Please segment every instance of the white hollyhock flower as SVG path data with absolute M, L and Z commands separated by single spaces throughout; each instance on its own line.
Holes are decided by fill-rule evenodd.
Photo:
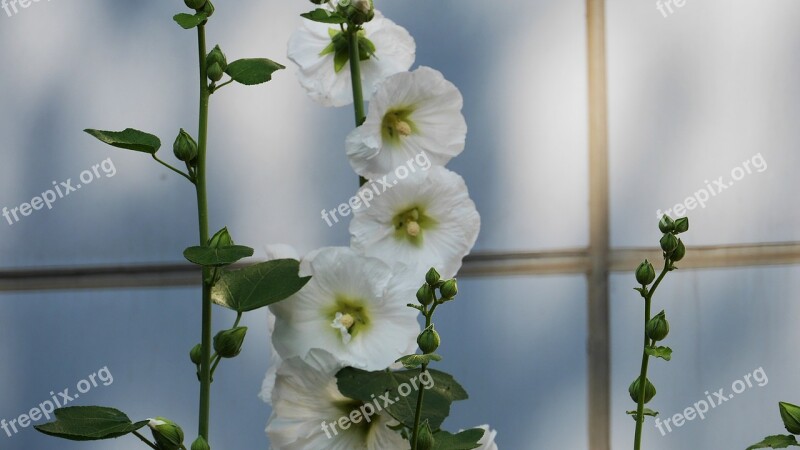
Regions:
M 458 175 L 442 167 L 434 166 L 426 171 L 416 171 L 404 179 L 385 177 L 378 184 L 368 183 L 359 192 L 359 197 L 366 198 L 374 197 L 369 205 L 365 203 L 353 211 L 354 215 L 350 225 L 351 247 L 359 253 L 380 259 L 390 264 L 401 262 L 413 268 L 413 278 L 421 281 L 429 268 L 434 267 L 446 278 L 454 276 L 460 267 L 463 257 L 467 255 L 475 243 L 480 227 L 480 217 L 469 195 L 464 180 Z M 368 195 L 370 188 L 375 195 Z
M 338 450 L 403 450 L 408 448 L 408 442 L 386 426 L 398 424 L 391 417 L 372 408 L 372 412 L 361 402 L 344 397 L 338 390 L 335 375 L 344 365 L 328 352 L 313 348 L 304 358 L 296 357 L 286 359 L 278 370 L 272 397 L 273 411 L 266 428 L 273 450 L 302 450 L 315 449 Z M 339 425 L 341 418 L 347 418 L 346 429 Z M 353 411 L 365 411 L 357 417 L 350 418 Z
M 292 35 L 288 44 L 288 57 L 299 66 L 298 78 L 310 97 L 324 106 L 343 106 L 353 103 L 353 98 L 349 62 L 336 57 L 337 52 L 347 52 L 347 40 L 338 26 L 320 23 L 304 19 L 303 26 Z M 363 25 L 363 35 L 374 47 L 374 54 L 361 61 L 362 82 L 364 98 L 368 101 L 376 85 L 390 75 L 409 70 L 415 59 L 416 45 L 409 33 L 376 10 L 374 18 Z
M 304 356 L 313 348 L 324 349 L 350 365 L 370 370 L 384 369 L 416 346 L 415 339 L 420 330 L 417 320 L 417 311 L 405 305 L 414 300 L 418 285 L 411 283 L 407 268 L 399 265 L 392 267 L 379 260 L 362 256 L 345 247 L 332 247 L 318 250 L 306 256 L 301 263 L 300 274 L 313 276 L 304 288 L 289 298 L 269 307 L 276 317 L 273 343 L 281 357 Z
M 282 361 L 273 344 L 270 342 L 270 352 L 269 365 L 262 384 L 261 390 L 258 396 L 263 401 L 268 404 L 271 404 L 272 391 L 274 386 L 277 370 Z M 274 332 L 276 318 L 267 308 L 267 320 L 269 335 L 272 336 Z
M 377 178 L 391 171 L 422 152 L 426 152 L 433 164 L 444 165 L 464 150 L 467 127 L 462 111 L 463 99 L 458 89 L 439 72 L 427 67 L 421 67 L 414 71 L 395 74 L 381 83 L 373 95 L 365 123 L 351 132 L 346 141 L 347 154 L 354 170 L 360 175 L 369 179 Z

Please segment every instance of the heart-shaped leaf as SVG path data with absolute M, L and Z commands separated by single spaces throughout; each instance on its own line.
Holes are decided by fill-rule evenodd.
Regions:
M 208 267 L 219 267 L 232 264 L 244 258 L 252 256 L 254 252 L 253 248 L 239 245 L 233 245 L 215 248 L 195 246 L 187 248 L 183 253 L 186 259 L 195 264 Z
M 241 313 L 251 311 L 281 301 L 300 290 L 312 277 L 298 277 L 299 261 L 291 259 L 279 259 L 257 264 L 238 270 L 225 272 L 214 286 L 211 293 L 213 302 Z
M 88 129 L 84 131 L 105 143 L 115 147 L 152 154 L 155 154 L 161 146 L 161 142 L 159 138 L 151 134 L 134 129 L 128 128 L 119 132 Z
M 132 423 L 128 416 L 120 411 L 112 408 L 93 406 L 79 406 L 62 408 L 55 410 L 56 421 L 35 426 L 36 430 L 48 435 L 69 440 L 81 441 L 111 439 L 126 435 L 147 425 L 148 421 Z
M 174 16 L 173 18 L 182 28 L 187 29 L 191 29 L 197 27 L 208 19 L 207 13 L 199 12 L 196 14 L 181 13 Z
M 265 58 L 256 58 L 254 59 L 243 59 L 237 60 L 229 64 L 225 72 L 236 82 L 246 85 L 254 85 L 263 83 L 271 80 L 272 73 L 278 70 L 285 69 L 285 66 Z

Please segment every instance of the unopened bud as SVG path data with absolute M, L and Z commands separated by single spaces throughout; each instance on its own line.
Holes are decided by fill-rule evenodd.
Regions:
M 210 446 L 208 444 L 202 436 L 199 436 L 194 442 L 191 447 L 191 450 L 210 450 Z
M 213 14 L 215 10 L 214 6 L 210 0 L 206 0 L 206 1 L 201 10 L 201 12 L 205 13 L 207 17 L 211 17 Z
M 198 344 L 192 348 L 190 352 L 190 358 L 192 362 L 196 365 L 200 365 L 201 364 L 202 354 L 202 348 L 201 344 Z
M 416 296 L 419 303 L 426 306 L 431 304 L 435 299 L 435 293 L 434 288 L 427 284 L 423 284 L 417 292 Z
M 629 393 L 632 400 L 636 403 L 640 402 L 639 401 L 641 390 L 641 386 L 640 382 L 641 378 L 637 378 L 629 387 Z M 656 389 L 654 385 L 648 380 L 650 379 L 645 378 L 645 382 L 644 403 L 648 403 L 656 394 Z
M 236 328 L 220 331 L 214 338 L 214 349 L 219 356 L 223 358 L 234 358 L 240 353 L 247 331 L 247 327 L 236 327 Z
M 159 448 L 165 450 L 177 450 L 181 448 L 183 443 L 184 435 L 183 431 L 178 425 L 171 421 L 162 417 L 158 417 L 154 419 L 150 419 L 148 425 L 151 429 L 154 438 Z
M 780 414 L 786 429 L 793 434 L 800 434 L 800 407 L 796 406 L 796 405 L 784 402 L 779 402 Z
M 669 332 L 669 324 L 665 316 L 665 312 L 661 310 L 661 312 L 649 320 L 646 325 L 646 333 L 649 338 L 655 341 L 660 341 L 666 338 Z
M 418 431 L 417 444 L 417 448 L 420 450 L 432 450 L 435 446 L 435 439 L 432 432 L 430 428 L 429 422 L 426 420 L 424 423 L 420 424 L 420 427 Z
M 689 221 L 688 217 L 684 217 L 682 218 L 676 219 L 674 223 L 674 230 L 675 234 L 679 234 L 688 231 L 689 227 Z
M 173 144 L 173 152 L 177 159 L 184 162 L 190 163 L 196 159 L 198 152 L 197 144 L 193 138 L 183 129 L 181 129 Z
M 206 0 L 184 0 L 185 3 L 187 7 L 196 10 L 198 10 L 202 9 L 206 2 Z
M 443 298 L 449 300 L 453 298 L 458 294 L 458 290 L 457 283 L 456 279 L 451 279 L 444 282 L 440 288 L 440 292 Z
M 635 273 L 636 279 L 639 284 L 644 285 L 648 285 L 653 282 L 656 276 L 654 267 L 648 260 L 644 260 L 638 267 Z
M 441 277 L 437 270 L 436 269 L 432 267 L 427 273 L 425 279 L 426 279 L 426 283 L 431 286 L 436 286 L 439 281 L 440 281 Z
M 226 227 L 224 227 L 216 233 L 212 237 L 209 241 L 209 248 L 217 248 L 230 246 L 235 245 Z
M 675 251 L 678 246 L 678 240 L 673 233 L 667 233 L 663 235 L 660 241 L 661 248 L 665 253 L 669 254 Z
M 226 57 L 218 45 L 216 45 L 206 57 L 206 65 L 208 78 L 215 82 L 221 79 L 227 68 L 227 61 Z
M 670 259 L 675 262 L 680 261 L 685 256 L 686 250 L 685 246 L 680 238 L 679 240 L 678 238 L 678 246 L 672 254 Z
M 439 334 L 435 330 L 432 324 L 427 328 L 418 336 L 417 341 L 418 344 L 423 353 L 428 354 L 435 352 L 438 348 L 441 342 Z
M 665 214 L 659 221 L 659 228 L 662 233 L 668 233 L 674 231 L 674 221 L 669 216 Z

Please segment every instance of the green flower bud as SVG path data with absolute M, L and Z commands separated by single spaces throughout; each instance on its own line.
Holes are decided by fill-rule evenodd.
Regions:
M 780 414 L 786 430 L 793 434 L 800 434 L 800 407 L 796 406 L 796 405 L 784 402 L 779 402 Z
M 435 293 L 434 288 L 427 284 L 423 284 L 417 292 L 416 296 L 418 301 L 423 305 L 430 305 L 434 301 L 435 297 Z
M 641 387 L 640 382 L 640 378 L 637 378 L 629 387 L 629 393 L 632 400 L 637 404 L 639 400 L 640 391 Z M 648 380 L 650 379 L 645 378 L 646 382 L 645 388 L 644 403 L 648 403 L 656 394 L 656 389 L 654 385 Z
M 190 163 L 196 159 L 198 152 L 197 144 L 193 138 L 183 129 L 181 129 L 173 144 L 173 151 L 176 157 L 181 161 Z
M 661 312 L 649 320 L 646 325 L 646 333 L 649 338 L 658 341 L 665 339 L 669 332 L 669 324 L 665 316 L 665 311 L 662 310 Z
M 224 227 L 215 234 L 209 241 L 209 247 L 216 248 L 230 246 L 235 245 L 226 227 Z
M 667 233 L 663 235 L 660 241 L 661 248 L 665 253 L 669 254 L 675 251 L 678 246 L 678 240 L 673 233 Z
M 210 447 L 202 436 L 199 436 L 193 443 L 191 447 L 191 450 L 210 450 Z
M 435 268 L 431 267 L 431 268 L 427 273 L 425 279 L 426 279 L 426 283 L 431 286 L 436 286 L 439 281 L 440 281 L 441 277 L 439 273 L 437 272 Z
M 224 358 L 234 358 L 240 353 L 247 331 L 247 327 L 236 327 L 236 328 L 220 331 L 213 339 L 214 349 L 218 355 Z
M 206 56 L 206 65 L 208 78 L 215 82 L 221 79 L 227 67 L 227 61 L 226 57 L 218 45 Z
M 203 8 L 206 2 L 206 0 L 184 0 L 185 3 L 187 7 L 195 10 L 199 10 Z
M 451 279 L 445 281 L 439 289 L 441 294 L 443 298 L 449 300 L 453 298 L 458 294 L 458 290 L 457 283 L 456 279 Z
M 200 11 L 206 14 L 207 17 L 211 17 L 213 14 L 215 10 L 214 6 L 210 0 L 207 0 Z
M 349 0 L 345 1 L 341 1 L 338 6 L 338 12 L 348 18 L 349 22 L 355 25 L 361 25 L 372 20 L 374 16 L 374 5 L 372 0 Z
M 685 246 L 680 238 L 679 240 L 678 238 L 678 246 L 672 254 L 670 259 L 675 262 L 680 261 L 685 256 L 686 250 Z
M 635 273 L 636 279 L 638 283 L 644 285 L 648 285 L 653 282 L 656 276 L 655 270 L 652 264 L 648 260 L 644 260 L 638 267 Z
M 178 425 L 171 421 L 162 417 L 158 417 L 154 419 L 149 419 L 148 425 L 151 429 L 154 438 L 160 450 L 176 450 L 180 449 L 183 443 L 184 435 L 183 431 Z
M 688 231 L 689 227 L 689 221 L 688 217 L 684 217 L 682 218 L 676 219 L 674 223 L 674 230 L 675 234 L 679 234 Z
M 668 233 L 674 231 L 674 221 L 669 216 L 665 214 L 659 221 L 659 228 L 662 233 Z
M 435 330 L 433 324 L 427 328 L 418 336 L 417 341 L 418 344 L 423 353 L 428 354 L 435 352 L 438 348 L 441 342 L 439 334 Z
M 201 363 L 202 353 L 202 348 L 201 344 L 198 344 L 192 348 L 189 355 L 191 360 L 195 365 L 199 365 Z
M 427 419 L 424 423 L 420 424 L 420 428 L 418 432 L 417 443 L 417 448 L 420 450 L 432 450 L 435 445 L 435 439 L 431 430 Z

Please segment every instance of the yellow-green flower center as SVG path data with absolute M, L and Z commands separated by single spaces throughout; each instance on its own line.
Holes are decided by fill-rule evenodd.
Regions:
M 421 207 L 414 207 L 395 216 L 393 221 L 395 229 L 395 238 L 402 240 L 406 240 L 412 244 L 418 246 L 422 245 L 424 231 L 432 228 L 436 223 L 433 219 L 425 215 Z
M 352 338 L 371 327 L 371 321 L 364 300 L 350 298 L 343 296 L 338 296 L 333 305 L 331 305 L 323 311 L 324 317 L 328 318 L 331 324 L 337 322 L 343 326 Z M 335 328 L 331 328 L 334 332 L 339 333 Z
M 389 110 L 384 116 L 382 122 L 382 136 L 384 141 L 392 141 L 397 142 L 402 138 L 413 134 L 416 130 L 416 126 L 410 117 L 413 111 L 411 108 Z

